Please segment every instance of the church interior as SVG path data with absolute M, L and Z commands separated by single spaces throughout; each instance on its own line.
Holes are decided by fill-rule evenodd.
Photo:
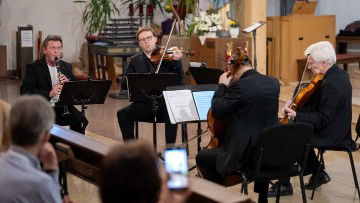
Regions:
M 80 99 L 73 101 L 77 110 L 85 116 L 88 122 L 84 135 L 70 130 L 70 126 L 55 125 L 50 141 L 55 148 L 59 163 L 67 163 L 65 177 L 67 194 L 73 202 L 102 203 L 99 193 L 99 170 L 103 158 L 111 147 L 126 144 L 119 126 L 117 112 L 136 100 L 136 92 L 129 91 L 134 88 L 127 78 L 126 70 L 135 54 L 142 53 L 141 44 L 150 40 L 143 39 L 142 43 L 135 32 L 141 27 L 151 27 L 156 37 L 157 45 L 165 47 L 178 47 L 182 50 L 183 86 L 187 87 L 213 83 L 216 88 L 220 75 L 239 46 L 245 51 L 255 70 L 261 74 L 275 78 L 280 85 L 278 104 L 278 118 L 283 116 L 280 111 L 288 101 L 294 98 L 294 91 L 299 84 L 311 82 L 313 76 L 308 69 L 309 63 L 304 52 L 312 44 L 322 41 L 330 42 L 336 53 L 336 64 L 349 78 L 351 85 L 351 136 L 354 141 L 360 136 L 356 126 L 359 125 L 360 103 L 360 16 L 359 12 L 360 2 L 356 0 L 339 1 L 335 0 L 154 0 L 105 0 L 41 1 L 0 0 L 0 99 L 12 105 L 21 97 L 23 81 L 26 76 L 27 65 L 42 57 L 44 39 L 49 35 L 59 35 L 62 39 L 62 47 L 61 60 L 71 64 L 73 73 L 79 81 L 84 81 L 81 87 L 72 90 L 83 96 L 82 92 L 93 92 L 96 98 Z M 258 194 L 253 192 L 254 182 L 249 183 L 249 194 L 241 193 L 242 181 L 226 185 L 217 185 L 199 178 L 199 171 L 196 167 L 196 158 L 199 151 L 207 146 L 214 136 L 205 117 L 203 121 L 199 117 L 195 120 L 178 122 L 174 146 L 186 149 L 190 192 L 194 193 L 184 202 L 258 202 Z M 331 181 L 316 189 L 312 199 L 312 190 L 306 190 L 305 198 L 309 202 L 334 202 L 351 203 L 360 202 L 359 189 L 354 187 L 354 179 L 348 153 L 344 151 L 327 150 L 324 154 L 326 172 L 331 176 Z M 166 127 L 164 122 L 140 121 L 135 122 L 136 138 L 151 143 L 161 158 L 169 146 L 165 137 Z M 298 175 L 290 178 L 294 194 L 280 197 L 281 202 L 304 202 Z M 360 182 L 360 150 L 354 150 L 352 154 L 358 179 Z M 202 21 L 207 21 L 215 19 L 211 27 L 201 26 Z M 138 80 L 139 85 L 154 82 L 149 80 Z M 207 75 L 201 74 L 197 70 L 208 70 Z M 268 202 L 276 202 L 275 197 L 268 197 Z M 310 176 L 304 176 L 304 181 L 308 182 Z M 147 88 L 143 85 L 140 92 Z M 96 81 L 102 81 L 98 87 Z

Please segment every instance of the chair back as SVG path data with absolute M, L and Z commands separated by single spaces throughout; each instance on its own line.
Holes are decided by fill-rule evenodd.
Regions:
M 310 141 L 313 134 L 313 129 L 312 125 L 305 123 L 291 123 L 286 125 L 280 124 L 276 124 L 268 127 L 263 130 L 258 142 L 259 148 L 262 152 L 261 165 L 260 167 L 288 168 L 294 165 L 294 163 L 298 162 L 302 165 L 302 163 L 307 145 L 310 144 Z

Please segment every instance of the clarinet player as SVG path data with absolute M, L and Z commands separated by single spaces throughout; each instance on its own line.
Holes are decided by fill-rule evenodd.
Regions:
M 85 129 L 88 123 L 87 119 L 82 117 L 80 112 L 72 105 L 63 105 L 58 102 L 61 91 L 64 83 L 71 81 L 75 81 L 76 79 L 72 72 L 72 65 L 60 59 L 61 59 L 63 54 L 63 41 L 60 35 L 48 35 L 43 42 L 41 51 L 42 55 L 41 59 L 37 60 L 32 63 L 27 65 L 24 79 L 20 89 L 20 94 L 38 94 L 44 96 L 52 105 L 56 114 L 55 123 L 62 126 L 66 125 L 70 125 L 70 129 L 78 132 L 85 135 Z

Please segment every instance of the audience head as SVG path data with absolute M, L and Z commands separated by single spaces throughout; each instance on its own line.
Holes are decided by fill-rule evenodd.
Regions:
M 142 141 L 133 141 L 114 147 L 108 154 L 104 161 L 101 173 L 100 188 L 100 195 L 103 203 L 121 202 L 151 203 L 158 202 L 161 188 L 161 180 L 158 169 L 156 156 L 151 145 Z
M 8 125 L 9 119 L 10 105 L 4 101 L 2 100 L 0 100 L 0 140 L 0 152 L 8 151 L 7 150 L 10 145 L 10 136 L 9 127 Z
M 26 148 L 39 146 L 40 148 L 49 138 L 48 133 L 54 123 L 55 115 L 52 108 L 49 103 L 46 99 L 40 96 L 36 95 L 27 95 L 19 98 L 13 105 L 10 112 L 10 120 L 9 124 L 11 139 L 12 144 L 18 146 Z
M 309 46 L 305 51 L 305 56 L 308 57 L 308 69 L 312 71 L 315 75 L 316 74 L 320 73 L 325 74 L 328 69 L 333 65 L 336 63 L 336 54 L 333 46 L 330 42 L 326 41 L 320 41 Z

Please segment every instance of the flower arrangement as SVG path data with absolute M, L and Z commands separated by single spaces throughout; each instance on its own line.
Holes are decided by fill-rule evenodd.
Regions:
M 230 27 L 237 28 L 240 26 L 233 20 L 231 20 L 230 23 Z
M 200 11 L 198 17 L 197 15 L 194 19 L 193 25 L 195 34 L 199 36 L 199 35 L 203 35 L 208 32 L 215 32 L 218 30 L 222 30 L 222 23 L 221 18 L 219 14 L 211 13 L 213 14 L 207 14 L 206 11 Z

